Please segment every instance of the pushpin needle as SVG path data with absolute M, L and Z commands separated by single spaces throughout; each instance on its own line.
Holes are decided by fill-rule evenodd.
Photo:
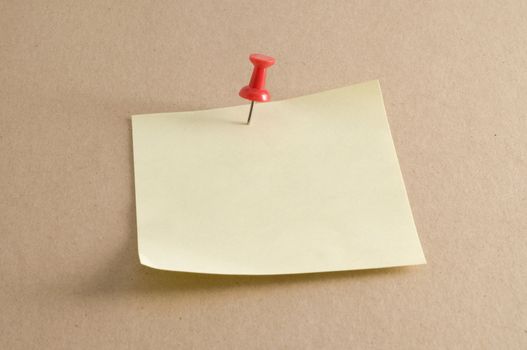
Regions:
M 249 84 L 241 89 L 239 93 L 240 96 L 251 101 L 250 109 L 246 125 L 250 124 L 252 114 L 255 100 L 257 102 L 266 102 L 270 101 L 270 94 L 265 88 L 266 69 L 275 63 L 275 59 L 271 57 L 259 54 L 251 54 L 249 58 L 253 65 L 253 72 Z
M 251 124 L 250 123 L 253 109 L 254 101 L 251 101 L 249 114 L 247 122 L 247 125 Z

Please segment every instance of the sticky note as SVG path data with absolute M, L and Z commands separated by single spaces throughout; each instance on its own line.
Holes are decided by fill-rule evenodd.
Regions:
M 132 116 L 137 220 L 139 257 L 142 264 L 158 269 L 201 273 L 253 275 L 306 273 L 390 267 L 425 263 L 425 258 L 418 238 L 385 111 L 379 82 L 373 81 L 287 100 L 255 104 L 251 125 L 245 125 L 249 105 L 197 111 Z

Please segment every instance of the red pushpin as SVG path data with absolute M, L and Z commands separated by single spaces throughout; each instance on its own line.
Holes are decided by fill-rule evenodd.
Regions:
M 250 123 L 253 107 L 255 101 L 260 102 L 266 102 L 270 101 L 270 94 L 265 88 L 266 69 L 275 63 L 275 59 L 271 57 L 260 54 L 251 54 L 249 58 L 254 66 L 252 75 L 249 84 L 240 90 L 239 95 L 243 98 L 251 100 L 250 110 L 247 122 L 248 125 Z

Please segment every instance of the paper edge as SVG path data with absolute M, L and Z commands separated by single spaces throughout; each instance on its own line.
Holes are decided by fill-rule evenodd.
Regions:
M 375 80 L 377 83 L 376 87 L 378 90 L 379 95 L 381 99 L 381 103 L 384 113 L 385 120 L 388 126 L 388 130 L 391 141 L 392 146 L 394 151 L 397 162 L 397 166 L 398 172 L 404 191 L 406 201 L 409 208 L 410 215 L 411 219 L 416 235 L 417 240 L 421 251 L 421 256 L 423 260 L 423 264 L 427 264 L 425 253 L 423 247 L 416 224 L 411 203 L 409 198 L 407 189 L 403 174 L 401 169 L 399 157 L 392 133 L 391 127 L 386 108 L 383 94 L 379 80 Z
M 331 89 L 308 94 L 304 95 L 287 98 L 280 100 L 265 102 L 265 104 L 278 104 L 285 101 L 289 101 L 308 97 L 325 93 L 336 92 L 334 91 L 343 90 L 352 87 L 357 87 L 363 85 L 375 83 L 380 91 L 380 83 L 379 79 L 374 79 L 366 81 Z M 132 121 L 143 117 L 164 116 L 174 115 L 180 113 L 186 113 L 188 114 L 193 113 L 197 114 L 204 111 L 209 111 L 237 108 L 235 107 L 245 108 L 248 106 L 245 104 L 244 104 L 230 106 L 208 108 L 196 110 L 187 110 L 171 112 L 163 112 L 155 113 L 137 114 L 131 115 Z M 383 109 L 384 107 L 384 101 L 383 103 Z M 382 91 L 381 96 L 382 98 Z
M 166 268 L 153 262 L 143 253 L 139 251 L 139 260 L 142 265 L 150 268 L 162 271 L 166 271 L 197 274 L 210 275 L 240 276 L 269 276 L 292 275 L 315 274 L 323 273 L 340 272 L 353 271 L 376 270 L 398 268 L 405 267 L 426 265 L 427 263 L 423 256 L 423 260 L 419 260 L 412 262 L 382 266 L 359 267 L 353 268 L 334 269 L 291 272 L 266 272 L 244 273 L 238 273 L 220 272 L 209 270 L 205 271 L 197 270 L 185 270 Z

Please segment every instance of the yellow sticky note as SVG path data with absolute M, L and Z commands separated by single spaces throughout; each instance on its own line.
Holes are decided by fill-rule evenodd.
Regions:
M 374 81 L 279 102 L 256 104 L 250 127 L 245 124 L 249 105 L 199 111 L 132 116 L 139 256 L 142 264 L 158 269 L 217 274 L 287 274 L 377 268 L 426 263 L 412 216 L 385 112 L 379 82 Z

